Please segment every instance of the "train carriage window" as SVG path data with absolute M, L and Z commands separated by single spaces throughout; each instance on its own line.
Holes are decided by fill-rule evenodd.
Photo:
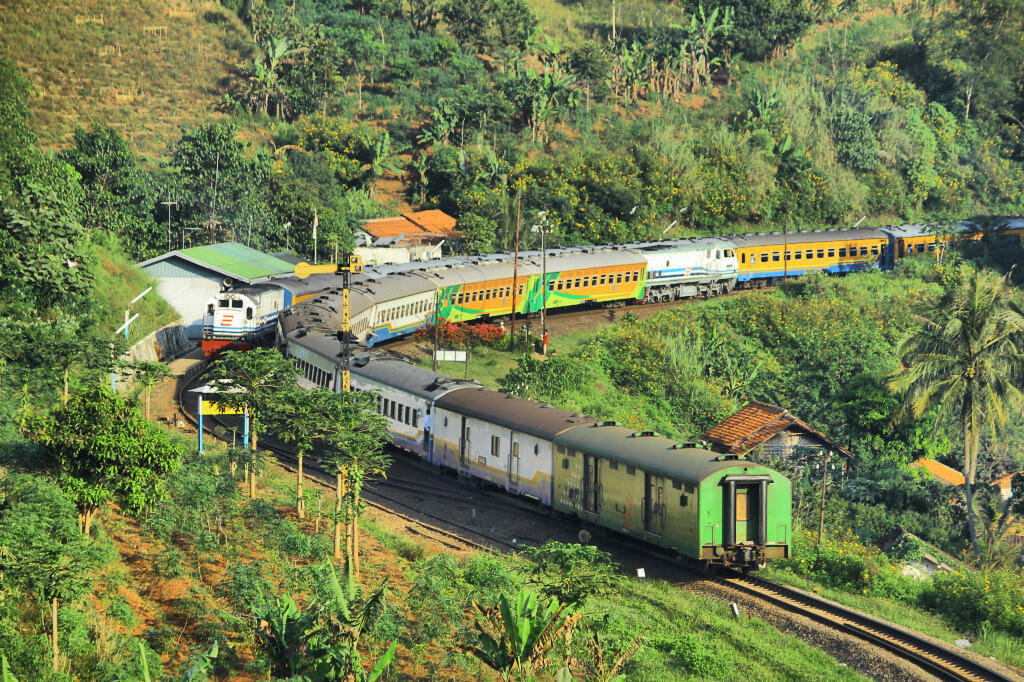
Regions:
M 608 463 L 609 469 L 613 470 L 617 470 L 619 467 L 618 462 L 611 459 Z
M 548 291 L 554 291 L 555 284 L 555 280 L 549 280 L 547 284 L 548 286 Z
M 794 252 L 794 256 L 795 260 L 801 260 L 803 255 L 802 251 L 798 250 Z
M 768 262 L 769 256 L 768 252 L 763 252 L 760 254 L 760 258 L 761 262 Z
M 680 496 L 680 507 L 686 507 L 688 504 L 688 500 L 687 495 L 683 494 L 681 495 Z
M 539 455 L 539 445 L 537 444 L 535 444 L 533 449 L 534 453 L 534 455 Z
M 860 256 L 864 256 L 868 255 L 868 247 L 866 246 L 861 246 L 860 249 Z
M 712 249 L 711 251 L 710 249 L 706 251 L 706 258 L 710 259 L 712 256 Z
M 250 320 L 253 319 L 253 308 L 251 307 L 247 307 L 246 310 L 246 318 Z
M 917 252 L 920 253 L 924 253 L 925 251 L 925 244 L 920 242 L 917 246 Z
M 226 299 L 222 299 L 218 301 L 218 306 L 222 308 L 228 308 L 229 306 L 229 301 L 225 300 Z
M 478 292 L 474 291 L 472 293 L 472 301 L 475 302 L 477 301 Z
M 775 251 L 777 252 L 772 252 L 772 262 L 776 262 L 780 261 L 780 252 Z
M 626 470 L 627 475 L 634 475 L 635 473 L 635 467 L 630 465 L 627 465 Z
M 582 278 L 582 287 L 586 288 L 587 287 L 589 286 L 589 276 L 586 276 Z
M 682 488 L 682 484 L 680 480 L 672 479 L 672 487 L 677 490 L 679 490 Z
M 574 288 L 580 288 L 581 284 L 581 278 L 576 278 L 574 284 Z
M 616 274 L 616 283 L 622 283 L 622 276 L 623 276 L 621 272 L 620 272 Z
M 231 304 L 233 308 L 242 308 L 244 304 L 242 300 L 238 299 L 239 300 L 233 300 L 232 299 Z
M 567 452 L 566 451 L 565 447 L 560 445 L 556 445 L 556 453 L 559 454 L 564 454 Z
M 830 248 L 829 250 L 828 248 L 828 254 L 827 254 L 829 258 L 834 258 L 836 255 L 836 251 L 834 248 Z
M 390 402 L 388 398 L 382 398 L 382 410 L 381 415 L 387 416 L 389 412 L 389 408 Z
M 517 295 L 522 298 L 524 291 L 524 285 L 519 283 L 518 288 Z
M 787 261 L 791 260 L 792 256 L 792 252 L 788 251 L 786 251 L 784 257 L 786 261 Z
M 563 290 L 564 281 L 562 280 L 558 280 L 557 283 L 557 290 L 559 291 Z
M 606 274 L 601 274 L 599 280 L 599 284 L 603 286 L 604 285 L 606 284 L 607 276 Z
M 396 419 L 397 405 L 393 400 L 390 407 L 390 415 L 389 415 L 392 420 Z
M 874 256 L 879 254 L 879 246 L 874 244 L 871 248 L 871 252 Z
M 847 249 L 844 247 L 840 247 L 838 251 L 838 254 L 839 258 L 846 258 L 847 254 Z
M 411 425 L 415 428 L 419 427 L 418 426 L 419 411 L 418 410 L 414 410 L 412 414 L 412 421 Z
M 741 258 L 740 262 L 742 263 L 746 263 L 746 254 L 744 253 L 739 257 Z
M 496 436 L 491 436 L 491 456 L 496 457 L 500 457 L 500 437 Z
M 819 259 L 823 259 L 825 256 L 825 250 L 823 249 L 817 249 L 816 252 L 816 257 Z
M 808 259 L 813 259 L 814 257 L 814 250 L 812 249 L 807 249 L 805 252 L 805 258 Z

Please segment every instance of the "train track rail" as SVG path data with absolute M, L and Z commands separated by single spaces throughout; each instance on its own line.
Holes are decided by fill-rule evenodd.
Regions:
M 714 581 L 784 611 L 802 616 L 893 653 L 941 679 L 968 682 L 1007 682 L 1024 679 L 1004 673 L 953 648 L 891 623 L 878 619 L 805 591 L 730 571 L 727 575 L 714 577 Z M 466 495 L 445 487 L 402 478 L 377 481 L 366 489 L 369 495 L 388 502 L 388 506 L 367 498 L 368 505 L 396 516 L 407 522 L 409 531 L 424 535 L 453 549 L 471 548 L 488 552 L 518 550 L 524 546 L 430 513 L 383 491 L 388 488 L 443 499 L 478 508 L 507 512 L 510 506 L 517 511 L 542 516 L 552 523 L 564 523 L 547 513 L 506 495 L 481 491 Z M 613 541 L 631 552 L 638 552 L 708 577 L 696 563 L 617 536 Z M 294 452 L 265 436 L 260 442 L 275 454 L 282 466 L 293 471 L 298 467 Z M 304 473 L 330 488 L 333 478 L 313 463 L 304 465 Z M 204 418 L 204 427 L 212 419 L 220 428 L 204 428 L 212 435 L 226 439 L 231 429 L 218 417 Z M 461 531 L 458 533 L 397 511 L 395 505 Z M 197 427 L 195 415 L 179 400 L 182 412 Z M 201 374 L 189 382 L 182 392 L 203 380 Z M 542 544 L 538 539 L 521 538 L 531 544 Z M 467 538 L 467 534 L 485 540 L 481 542 Z
M 798 589 L 780 585 L 756 577 L 737 575 L 719 578 L 724 584 L 788 610 L 797 611 L 803 615 L 872 643 L 904 658 L 942 679 L 977 682 L 998 682 L 1021 679 L 1005 674 L 952 648 L 896 625 L 853 610 L 813 594 Z

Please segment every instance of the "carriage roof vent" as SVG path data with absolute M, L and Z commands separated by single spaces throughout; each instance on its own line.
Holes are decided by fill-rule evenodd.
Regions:
M 361 356 L 355 358 L 352 363 L 356 367 L 364 367 L 369 364 L 370 358 L 366 356 Z
M 652 430 L 645 430 L 633 433 L 632 437 L 636 438 L 647 437 L 658 437 L 662 434 Z
M 741 459 L 741 455 L 733 453 L 726 453 L 718 456 L 713 459 L 713 461 L 726 461 L 737 460 Z
M 591 426 L 596 427 L 620 426 L 619 422 L 612 420 L 605 420 L 596 422 Z

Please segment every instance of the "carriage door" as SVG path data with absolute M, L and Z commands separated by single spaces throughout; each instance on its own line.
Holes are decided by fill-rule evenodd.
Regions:
M 664 515 L 664 478 L 645 473 L 645 491 L 644 524 L 645 530 L 650 533 L 659 535 L 663 534 L 665 522 Z
M 745 477 L 740 480 L 724 480 L 725 505 L 723 509 L 725 530 L 722 544 L 729 545 L 747 543 L 764 544 L 766 540 L 766 527 L 764 519 L 767 485 L 770 481 L 770 477 Z
M 598 458 L 584 453 L 583 458 L 584 467 L 583 480 L 583 509 L 589 512 L 598 513 L 600 489 Z
M 516 441 L 514 431 L 510 435 L 510 450 L 508 466 L 508 482 L 507 489 L 513 492 L 517 492 L 519 487 L 520 473 L 519 474 L 520 460 L 519 453 L 520 447 L 520 443 Z
M 467 420 L 464 415 L 461 419 L 461 425 L 459 449 L 459 458 L 460 464 L 464 467 L 467 460 L 467 451 L 469 447 L 469 429 L 467 425 Z

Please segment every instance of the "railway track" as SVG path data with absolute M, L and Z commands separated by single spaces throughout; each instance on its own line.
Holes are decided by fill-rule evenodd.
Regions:
M 954 649 L 896 625 L 858 612 L 807 592 L 773 583 L 751 576 L 734 575 L 720 579 L 724 584 L 788 610 L 797 610 L 803 615 L 886 649 L 914 663 L 940 679 L 977 682 L 998 682 L 1019 679 L 1000 672 L 991 666 L 966 656 Z
M 726 575 L 712 578 L 718 584 L 736 590 L 784 611 L 802 616 L 888 651 L 907 660 L 940 679 L 970 682 L 1005 682 L 1024 679 L 1006 674 L 957 650 L 891 623 L 872 617 L 805 591 L 777 584 L 753 576 L 730 572 Z M 471 548 L 487 552 L 520 550 L 523 546 L 428 512 L 392 495 L 382 489 L 398 490 L 437 498 L 475 508 L 507 512 L 509 508 L 545 518 L 549 523 L 568 524 L 520 500 L 498 493 L 475 492 L 468 495 L 445 487 L 403 478 L 392 478 L 367 485 L 367 495 L 389 502 L 388 506 L 372 499 L 365 500 L 368 505 L 403 519 L 411 532 L 427 536 L 453 549 Z M 637 552 L 707 577 L 706 572 L 694 562 L 621 537 L 609 537 L 609 541 L 618 544 L 630 552 Z M 289 449 L 267 437 L 262 437 L 260 443 L 275 453 L 282 466 L 293 471 L 297 468 L 297 458 Z M 327 487 L 332 487 L 333 478 L 308 459 L 303 472 Z M 220 438 L 229 438 L 230 427 L 218 417 L 203 417 L 216 423 L 220 428 L 203 429 Z M 457 533 L 395 510 L 395 505 L 457 529 Z M 179 399 L 182 411 L 195 427 L 198 419 Z M 182 393 L 202 380 L 201 374 L 189 382 Z M 538 539 L 522 538 L 528 544 L 543 544 Z M 467 534 L 481 538 L 483 542 L 470 539 Z

